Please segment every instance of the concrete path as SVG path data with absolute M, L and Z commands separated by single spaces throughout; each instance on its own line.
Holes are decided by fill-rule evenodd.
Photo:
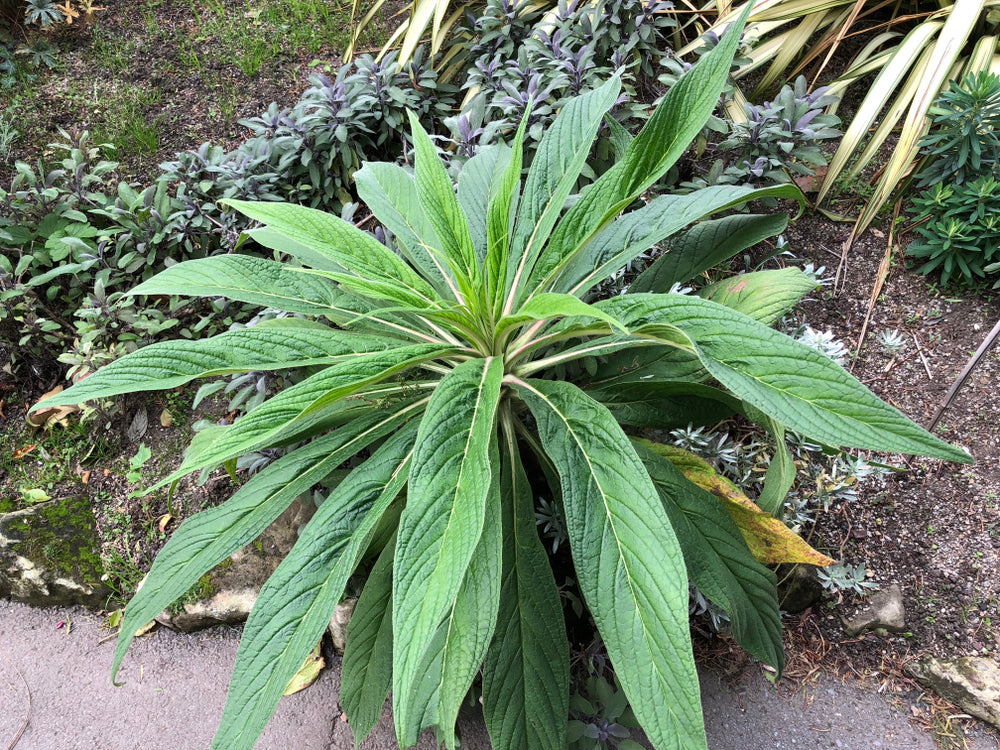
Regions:
M 119 675 L 126 684 L 116 689 L 109 680 L 114 641 L 101 626 L 101 620 L 81 609 L 37 610 L 0 599 L 0 750 L 207 750 L 219 719 L 238 642 L 238 632 L 217 630 L 184 636 L 164 629 L 136 639 Z M 756 675 L 738 690 L 726 690 L 715 676 L 703 674 L 702 691 L 710 750 L 766 750 L 792 748 L 823 750 L 935 750 L 931 738 L 915 729 L 906 718 L 876 695 L 828 679 L 808 689 L 813 701 L 805 708 L 802 694 L 786 698 Z M 284 699 L 257 746 L 258 750 L 349 750 L 354 745 L 338 705 L 339 662 L 332 664 L 311 688 Z M 481 719 L 464 717 L 462 750 L 490 750 Z M 367 750 L 388 750 L 396 747 L 390 718 L 386 716 L 363 747 Z M 969 750 L 997 750 L 995 743 L 979 740 Z M 419 746 L 424 750 L 434 747 L 429 737 Z

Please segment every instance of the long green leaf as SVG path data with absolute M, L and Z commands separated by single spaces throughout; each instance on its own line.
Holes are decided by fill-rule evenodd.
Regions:
M 779 333 L 738 312 L 701 298 L 679 295 L 636 295 L 621 296 L 596 305 L 619 318 L 631 330 L 649 324 L 674 326 L 688 336 L 709 373 L 740 398 L 794 430 L 828 444 L 924 455 L 965 463 L 972 461 L 967 453 L 936 438 L 877 397 L 842 368 L 812 348 Z
M 518 206 L 519 190 L 523 159 L 523 141 L 530 111 L 525 111 L 511 147 L 511 155 L 503 171 L 497 170 L 499 182 L 495 190 L 490 192 L 486 228 L 487 250 L 485 257 L 486 279 L 491 305 L 495 316 L 502 312 L 506 273 L 510 252 L 510 238 L 514 217 Z
M 225 461 L 260 447 L 264 447 L 293 423 L 365 388 L 422 363 L 446 354 L 450 351 L 435 345 L 413 345 L 359 356 L 332 366 L 282 391 L 241 418 L 230 430 L 220 433 L 209 443 L 202 445 L 196 457 L 188 456 L 174 473 L 154 486 L 162 486 L 192 471 L 218 465 Z
M 412 110 L 409 114 L 414 150 L 415 178 L 419 201 L 441 244 L 440 248 L 455 274 L 464 295 L 468 296 L 479 276 L 479 269 L 467 219 L 458 201 L 451 181 L 429 137 Z
M 665 251 L 629 285 L 629 293 L 667 293 L 677 283 L 686 283 L 698 275 L 734 256 L 743 250 L 782 232 L 787 225 L 787 217 L 783 214 L 767 215 L 736 214 L 719 219 L 700 222 L 685 232 L 671 239 Z
M 775 574 L 753 557 L 738 528 L 717 498 L 688 481 L 670 462 L 655 452 L 655 444 L 635 440 L 634 445 L 659 494 L 680 542 L 688 572 L 693 582 L 703 594 L 730 614 L 733 636 L 749 653 L 781 672 L 785 664 Z
M 392 570 L 395 542 L 394 536 L 378 558 L 367 579 L 347 627 L 345 648 L 342 664 L 342 679 L 339 697 L 354 737 L 356 746 L 361 744 L 378 721 L 392 686 L 392 657 L 393 643 L 392 620 Z
M 567 317 L 571 317 L 595 320 L 607 323 L 612 328 L 624 332 L 617 320 L 570 294 L 542 293 L 534 296 L 512 314 L 503 318 L 497 323 L 496 332 L 498 336 L 511 328 L 529 321 L 546 320 Z
M 287 368 L 334 364 L 360 355 L 384 350 L 399 343 L 390 340 L 342 331 L 301 319 L 280 319 L 261 323 L 255 326 L 223 333 L 207 339 L 156 342 L 112 362 L 69 389 L 38 405 L 45 408 L 139 391 L 160 390 L 177 387 L 197 378 L 212 377 L 242 372 L 278 370 Z
M 266 235 L 272 243 L 265 246 L 295 254 L 299 247 L 304 246 L 342 266 L 348 272 L 361 278 L 394 286 L 412 297 L 415 305 L 419 299 L 433 307 L 438 301 L 437 293 L 405 261 L 380 243 L 370 234 L 329 213 L 299 205 L 284 203 L 229 200 L 223 201 L 250 218 L 264 223 L 273 234 Z M 287 238 L 291 243 L 273 242 L 279 237 Z
M 817 288 L 817 281 L 796 267 L 740 274 L 702 288 L 699 292 L 699 296 L 738 311 L 768 326 L 773 325 L 806 295 Z
M 597 89 L 570 100 L 543 136 L 538 146 L 526 180 L 508 256 L 505 288 L 511 295 L 503 311 L 509 314 L 517 300 L 517 293 L 529 276 L 533 265 L 550 235 L 570 193 L 574 187 L 589 154 L 598 129 L 605 114 L 616 100 L 620 91 L 620 81 L 616 76 Z
M 687 576 L 680 548 L 657 492 L 625 434 L 607 410 L 570 384 L 548 381 L 513 381 L 519 395 L 526 401 L 536 421 L 545 451 L 558 469 L 568 533 L 579 584 L 635 714 L 654 746 L 662 748 L 707 748 L 689 632 Z
M 136 631 L 161 613 L 167 606 L 180 597 L 208 570 L 254 539 L 299 495 L 327 476 L 343 462 L 402 424 L 413 413 L 408 410 L 399 413 L 375 414 L 360 418 L 283 457 L 254 476 L 225 503 L 200 513 L 184 521 L 157 556 L 144 583 L 127 605 L 116 648 L 112 674 L 113 679 Z
M 430 249 L 441 246 L 434 229 L 421 206 L 412 174 L 396 164 L 375 162 L 365 164 L 354 176 L 359 196 L 382 224 L 392 232 L 403 253 L 443 298 L 454 297 L 450 290 L 450 272 L 443 260 Z
M 587 394 L 607 407 L 620 424 L 661 429 L 682 428 L 692 424 L 699 426 L 715 424 L 730 417 L 740 410 L 740 402 L 724 391 L 700 383 L 679 381 L 641 380 L 613 385 L 603 389 L 587 390 Z
M 295 313 L 322 315 L 341 313 L 341 295 L 335 284 L 328 279 L 277 262 L 249 256 L 225 255 L 191 260 L 176 264 L 130 290 L 129 295 L 178 295 L 212 297 L 220 297 Z
M 506 436 L 501 487 L 504 538 L 503 557 L 503 580 L 496 631 L 486 656 L 483 671 L 483 711 L 493 747 L 532 750 L 565 750 L 569 694 L 569 650 L 557 586 L 545 551 L 538 536 L 534 512 L 533 497 L 516 444 L 507 431 Z
M 224 712 L 211 748 L 218 750 L 251 750 L 275 710 L 288 683 L 323 634 L 350 578 L 361 558 L 382 515 L 406 484 L 417 423 L 412 423 L 395 434 L 363 464 L 352 471 L 320 507 L 302 531 L 295 545 L 263 587 L 243 631 Z
M 704 125 L 718 101 L 719 95 L 722 90 L 749 11 L 749 6 L 726 32 L 718 45 L 698 61 L 668 92 L 661 103 L 626 151 L 625 158 L 619 161 L 586 191 L 562 219 L 546 245 L 531 275 L 534 283 L 540 283 L 590 241 L 610 221 L 665 173 L 682 154 Z
M 785 198 L 805 202 L 801 193 L 795 186 L 781 185 L 758 189 L 743 186 L 712 186 L 684 195 L 665 195 L 657 197 L 645 206 L 623 215 L 606 227 L 564 266 L 552 284 L 553 291 L 563 291 L 580 295 L 657 243 L 666 239 L 690 224 L 713 214 L 753 200 L 765 198 Z M 772 219 L 771 225 L 788 223 L 784 215 Z
M 457 198 L 468 221 L 470 234 L 478 261 L 482 263 L 487 255 L 488 241 L 488 219 L 491 197 L 495 195 L 502 175 L 510 166 L 512 154 L 511 150 L 504 142 L 484 147 L 464 165 L 457 181 Z
M 395 556 L 393 632 L 407 634 L 408 648 L 397 648 L 393 657 L 393 705 L 397 736 L 403 745 L 414 745 L 422 717 L 416 715 L 410 700 L 423 676 L 420 667 L 444 618 L 453 607 L 483 530 L 484 518 L 494 470 L 489 460 L 491 443 L 495 443 L 495 421 L 503 364 L 498 358 L 469 360 L 444 377 L 432 396 L 420 425 L 406 507 L 401 517 Z

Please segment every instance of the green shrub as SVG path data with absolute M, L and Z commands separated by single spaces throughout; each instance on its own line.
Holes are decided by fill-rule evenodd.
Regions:
M 53 405 L 173 386 L 210 374 L 315 367 L 313 374 L 258 406 L 234 425 L 199 432 L 178 471 L 160 482 L 232 461 L 261 447 L 308 442 L 256 474 L 225 504 L 186 521 L 171 538 L 126 611 L 115 659 L 116 671 L 136 629 L 185 592 L 205 571 L 257 536 L 292 500 L 357 455 L 361 461 L 331 492 L 261 593 L 244 631 L 215 748 L 252 748 L 289 681 L 323 633 L 352 573 L 373 562 L 347 634 L 341 702 L 359 740 L 372 728 L 391 689 L 398 740 L 413 746 L 422 727 L 434 725 L 453 749 L 458 706 L 482 667 L 484 714 L 496 748 L 566 747 L 569 656 L 556 582 L 536 530 L 533 496 L 539 490 L 561 506 L 579 585 L 634 713 L 655 747 L 706 747 L 688 627 L 688 577 L 730 614 L 734 635 L 752 654 L 781 670 L 780 622 L 773 574 L 756 560 L 720 499 L 691 482 L 714 482 L 711 472 L 667 447 L 630 439 L 620 426 L 683 425 L 742 411 L 781 436 L 785 425 L 826 444 L 919 453 L 965 462 L 970 458 L 909 422 L 827 358 L 766 327 L 813 284 L 795 269 L 707 290 L 704 297 L 661 293 L 718 261 L 701 253 L 673 253 L 645 280 L 651 290 L 587 304 L 583 299 L 603 278 L 691 221 L 762 194 L 798 195 L 794 188 L 715 187 L 683 196 L 664 196 L 619 217 L 681 155 L 713 109 L 744 21 L 673 88 L 616 165 L 564 210 L 605 114 L 621 92 L 618 79 L 568 102 L 544 136 L 522 187 L 523 120 L 512 147 L 487 148 L 465 165 L 457 194 L 428 136 L 413 116 L 414 174 L 389 164 L 368 164 L 356 176 L 363 199 L 395 237 L 397 254 L 352 225 L 315 209 L 279 203 L 230 201 L 237 210 L 266 226 L 249 233 L 257 242 L 310 267 L 230 254 L 178 264 L 137 287 L 132 293 L 219 295 L 317 317 L 317 321 L 278 319 L 197 342 L 164 342 L 136 351 L 45 403 Z M 795 465 L 781 453 L 760 500 L 777 512 Z M 715 226 L 722 247 L 737 225 Z M 773 217 L 737 217 L 752 226 Z

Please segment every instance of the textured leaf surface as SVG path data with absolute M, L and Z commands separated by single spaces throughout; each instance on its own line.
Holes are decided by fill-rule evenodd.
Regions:
M 816 289 L 817 283 L 799 269 L 790 267 L 784 269 L 760 271 L 741 274 L 700 289 L 699 296 L 738 311 L 768 326 L 774 325 L 779 319 L 798 303 L 803 296 Z
M 304 246 L 342 266 L 348 272 L 369 280 L 382 282 L 410 292 L 414 298 L 433 303 L 438 299 L 433 289 L 398 256 L 375 239 L 373 235 L 358 229 L 338 217 L 319 210 L 287 203 L 228 200 L 226 204 L 232 206 L 248 217 L 264 223 L 270 231 L 290 239 L 292 244 L 278 248 L 294 254 L 298 246 Z
M 780 214 L 762 216 L 750 214 L 735 214 L 723 218 L 701 222 L 670 240 L 665 251 L 633 281 L 629 288 L 630 293 L 650 292 L 655 293 L 667 293 L 675 283 L 686 283 L 699 274 L 732 257 L 743 250 L 784 231 L 788 221 L 787 216 Z
M 672 525 L 677 532 L 691 581 L 706 596 L 730 615 L 733 636 L 751 654 L 781 672 L 784 662 L 781 621 L 774 573 L 754 558 L 735 523 L 715 497 L 686 480 L 682 473 L 658 453 L 659 446 L 645 441 L 635 441 L 637 452 L 658 491 Z
M 250 750 L 268 722 L 286 687 L 326 628 L 349 578 L 366 549 L 378 521 L 406 483 L 416 424 L 412 423 L 395 434 L 363 464 L 352 471 L 327 498 L 301 532 L 299 540 L 263 586 L 244 629 L 221 722 L 211 747 L 218 750 Z
M 660 104 L 619 161 L 591 186 L 565 215 L 552 235 L 531 276 L 537 283 L 545 279 L 645 190 L 664 174 L 682 154 L 704 125 L 718 101 L 719 93 L 723 88 L 749 9 L 749 5 L 738 20 L 734 22 L 716 47 L 706 54 L 669 90 Z
M 417 685 L 428 671 L 424 659 L 444 618 L 452 609 L 483 531 L 487 500 L 493 480 L 494 467 L 490 463 L 490 445 L 495 442 L 495 418 L 502 374 L 502 362 L 497 358 L 469 360 L 444 377 L 429 402 L 418 433 L 406 505 L 400 521 L 395 554 L 393 596 L 393 633 L 407 633 L 407 648 L 397 648 L 393 656 L 393 705 L 397 736 L 407 744 L 414 744 L 422 720 L 410 702 Z
M 319 315 L 341 313 L 340 293 L 330 280 L 274 261 L 239 255 L 224 255 L 182 262 L 163 271 L 130 291 L 129 295 L 177 295 L 211 297 L 220 297 L 290 312 Z
M 563 317 L 577 317 L 602 321 L 624 333 L 624 330 L 615 318 L 569 294 L 541 293 L 532 297 L 514 313 L 501 319 L 497 325 L 497 334 L 528 321 L 553 319 Z
M 931 456 L 966 463 L 971 461 L 969 454 L 934 437 L 877 397 L 842 368 L 817 351 L 728 308 L 700 298 L 681 295 L 636 295 L 624 295 L 595 305 L 619 318 L 631 331 L 644 325 L 672 325 L 686 333 L 695 345 L 699 357 L 710 374 L 740 398 L 794 430 L 828 444 Z
M 741 409 L 739 401 L 722 390 L 697 383 L 669 381 L 637 381 L 611 386 L 602 390 L 587 391 L 588 395 L 606 406 L 620 424 L 661 429 L 681 428 L 693 424 L 697 426 L 714 424 L 730 417 Z
M 357 745 L 368 736 L 381 716 L 384 705 L 391 689 L 393 637 L 392 628 L 392 570 L 395 542 L 394 537 L 380 555 L 369 575 L 347 627 L 345 649 L 342 664 L 342 680 L 339 697 Z
M 712 186 L 684 195 L 661 195 L 642 207 L 621 216 L 607 226 L 565 266 L 554 283 L 554 290 L 581 294 L 658 243 L 672 236 L 690 224 L 712 214 L 731 208 L 747 201 L 769 197 L 776 197 L 802 200 L 802 194 L 793 186 L 783 185 L 759 189 L 743 186 Z M 787 225 L 787 217 L 782 215 L 769 221 L 769 226 Z M 731 256 L 727 255 L 718 262 Z
M 532 265 L 546 242 L 584 165 L 603 117 L 618 97 L 621 85 L 618 78 L 613 78 L 601 87 L 569 101 L 545 133 L 539 143 L 525 183 L 508 257 L 506 289 L 511 290 L 521 287 L 530 274 Z M 508 313 L 515 301 L 512 295 Z
M 327 326 L 298 319 L 282 319 L 262 323 L 255 326 L 223 333 L 207 339 L 170 341 L 153 343 L 110 363 L 84 380 L 46 402 L 46 406 L 76 403 L 131 392 L 174 388 L 197 378 L 218 376 L 241 372 L 262 371 L 336 363 L 360 354 L 376 352 L 399 344 L 387 339 L 335 330 Z
M 495 748 L 523 748 L 527 750 L 564 750 L 569 709 L 569 653 L 559 594 L 546 553 L 537 534 L 532 493 L 516 446 L 507 440 L 501 483 L 504 537 L 503 558 L 503 580 L 496 631 L 486 656 L 483 671 L 483 709 L 492 744 Z
M 833 560 L 815 550 L 774 516 L 763 511 L 732 482 L 718 474 L 710 464 L 694 454 L 674 446 L 658 445 L 654 448 L 658 455 L 669 461 L 691 482 L 721 500 L 726 509 L 741 532 L 754 557 L 763 563 L 769 564 L 790 563 L 804 563 L 821 567 L 833 564 Z
M 411 413 L 376 414 L 356 419 L 349 424 L 283 457 L 254 476 L 222 505 L 201 512 L 184 521 L 157 556 L 145 581 L 125 608 L 125 614 L 116 649 L 112 677 L 117 671 L 134 633 L 184 594 L 204 573 L 253 540 L 299 495 L 330 474 L 339 465 L 400 425 Z
M 625 434 L 606 409 L 570 384 L 537 380 L 514 383 L 536 419 L 543 448 L 558 470 L 569 539 L 579 583 L 629 701 L 652 744 L 659 748 L 706 748 L 698 687 L 688 629 L 688 580 L 679 545 L 657 492 Z
M 232 429 L 218 434 L 214 440 L 199 446 L 200 450 L 196 456 L 186 458 L 177 471 L 158 485 L 162 485 L 191 471 L 220 464 L 225 461 L 264 445 L 288 428 L 290 424 L 360 390 L 420 363 L 449 352 L 438 346 L 429 344 L 399 347 L 388 351 L 359 356 L 326 369 L 277 394 L 241 418 Z

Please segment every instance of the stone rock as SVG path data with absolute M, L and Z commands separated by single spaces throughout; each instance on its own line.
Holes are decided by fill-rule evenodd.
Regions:
M 155 619 L 163 625 L 182 632 L 190 632 L 219 625 L 235 625 L 246 621 L 263 585 L 297 541 L 300 528 L 312 517 L 315 507 L 311 500 L 298 498 L 255 541 L 236 552 L 215 568 L 203 576 L 181 604 L 181 611 L 167 609 Z
M 824 591 L 815 566 L 803 564 L 799 564 L 779 570 L 778 580 L 783 582 L 779 589 L 779 605 L 782 610 L 793 614 L 804 611 L 821 599 Z
M 102 579 L 105 572 L 100 555 L 100 542 L 90 500 L 85 494 L 47 501 L 19 510 L 0 514 L 0 595 L 35 606 L 57 606 L 79 604 L 95 609 L 104 607 L 111 591 Z
M 328 627 L 328 631 L 331 637 L 336 654 L 343 654 L 346 641 L 346 631 L 357 602 L 357 598 L 348 598 L 337 605 Z
M 843 619 L 844 628 L 850 635 L 855 635 L 865 630 L 881 628 L 895 632 L 901 632 L 905 630 L 905 609 L 901 590 L 898 584 L 893 584 L 887 588 L 873 595 L 868 606 L 851 618 Z
M 959 706 L 967 713 L 1000 728 L 1000 663 L 984 657 L 964 657 L 952 659 L 940 659 L 928 657 L 918 662 L 907 664 L 905 669 L 922 683 L 947 700 Z

